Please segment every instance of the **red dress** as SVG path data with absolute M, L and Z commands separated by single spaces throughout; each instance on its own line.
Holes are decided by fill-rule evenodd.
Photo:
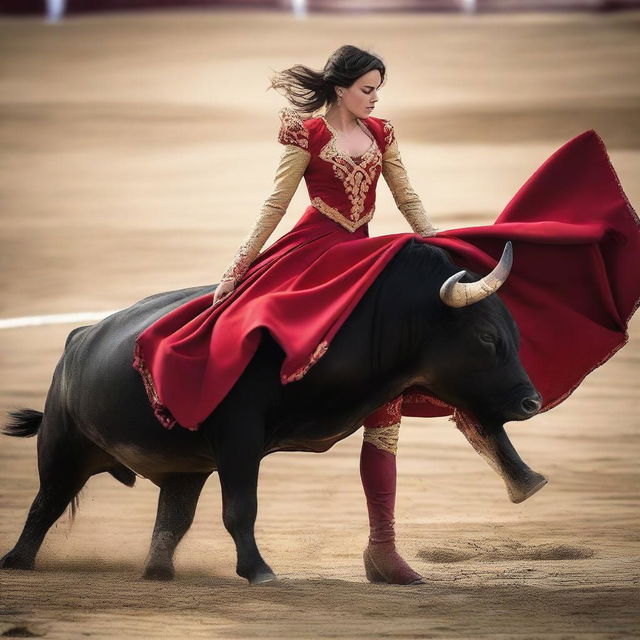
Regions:
M 322 116 L 300 120 L 283 118 L 278 140 L 287 146 L 305 150 L 309 160 L 303 174 L 311 201 L 296 225 L 257 256 L 240 276 L 234 291 L 213 307 L 210 293 L 185 303 L 150 325 L 137 336 L 134 366 L 142 375 L 155 415 L 167 429 L 178 424 L 194 431 L 206 419 L 230 390 L 258 348 L 263 328 L 269 331 L 287 355 L 281 366 L 281 384 L 295 384 L 331 347 L 332 338 L 385 265 L 412 237 L 448 250 L 455 264 L 483 274 L 494 268 L 508 239 L 513 243 L 514 265 L 499 294 L 520 327 L 522 364 L 544 399 L 544 411 L 568 396 L 589 372 L 612 356 L 627 340 L 627 323 L 640 301 L 640 223 L 621 187 L 600 136 L 590 129 L 561 146 L 524 184 L 492 225 L 447 230 L 429 238 L 417 232 L 368 237 L 368 224 L 375 210 L 375 185 L 396 140 L 390 122 L 373 116 L 361 121 L 373 137 L 368 152 L 353 159 L 335 148 L 336 135 Z M 453 409 L 410 387 L 395 406 L 403 415 L 425 417 L 451 414 Z M 396 203 L 403 198 L 395 192 Z

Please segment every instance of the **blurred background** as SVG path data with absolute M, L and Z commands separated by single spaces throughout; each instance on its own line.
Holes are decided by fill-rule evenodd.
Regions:
M 239 9 L 269 9 L 302 12 L 308 11 L 313 12 L 324 11 L 337 12 L 424 11 L 428 12 L 441 11 L 465 11 L 472 12 L 550 10 L 611 10 L 638 7 L 640 3 L 636 0 L 45 0 L 48 12 L 60 16 L 64 11 L 75 12 L 148 8 L 153 9 L 168 7 L 221 7 Z M 25 13 L 35 13 L 43 11 L 43 0 L 3 0 L 0 5 L 6 12 Z
M 600 134 L 631 203 L 640 202 L 640 3 L 630 0 L 294 0 L 159 1 L 145 0 L 0 0 L 0 318 L 119 309 L 156 292 L 217 282 L 268 195 L 282 148 L 276 141 L 283 96 L 266 90 L 271 73 L 300 62 L 320 70 L 333 49 L 351 43 L 381 55 L 388 68 L 375 115 L 392 120 L 411 182 L 438 228 L 491 224 L 525 181 L 560 146 L 589 128 Z M 268 560 L 285 580 L 272 588 L 251 591 L 234 576 L 234 546 L 221 524 L 218 481 L 207 484 L 191 534 L 177 552 L 178 581 L 171 586 L 138 583 L 154 517 L 157 488 L 142 480 L 130 491 L 105 476 L 91 479 L 74 529 L 64 517 L 48 536 L 36 573 L 0 574 L 5 607 L 0 610 L 0 635 L 13 624 L 48 637 L 269 637 L 515 637 L 617 637 L 637 631 L 638 447 L 639 320 L 633 319 L 629 344 L 588 378 L 565 403 L 509 432 L 525 461 L 550 477 L 550 485 L 521 507 L 507 503 L 503 485 L 447 420 L 406 419 L 401 430 L 397 519 L 401 545 L 416 568 L 430 577 L 423 591 L 366 585 L 360 556 L 366 540 L 366 511 L 358 477 L 359 434 L 321 455 L 277 454 L 262 464 L 258 537 Z M 73 322 L 0 330 L 0 412 L 27 406 L 41 411 L 54 367 Z M 0 439 L 0 554 L 13 545 L 38 485 L 34 440 Z M 410 231 L 381 179 L 370 235 Z M 292 227 L 308 204 L 303 184 L 269 243 Z

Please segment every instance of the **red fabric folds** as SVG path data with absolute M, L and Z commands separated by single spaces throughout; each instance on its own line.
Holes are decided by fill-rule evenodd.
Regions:
M 411 237 L 447 250 L 456 265 L 484 274 L 494 267 L 507 240 L 513 242 L 514 258 L 511 274 L 499 294 L 521 328 L 521 361 L 544 400 L 543 410 L 553 407 L 569 395 L 589 373 L 627 342 L 627 323 L 640 302 L 640 223 L 621 187 L 603 143 L 594 130 L 586 131 L 563 145 L 522 186 L 493 225 L 447 230 L 430 239 L 409 232 L 369 238 L 366 223 L 352 233 L 309 206 L 295 227 L 260 254 L 234 292 L 212 308 L 212 294 L 206 294 L 175 309 L 146 328 L 137 338 L 134 366 L 142 375 L 156 415 L 166 428 L 177 424 L 195 430 L 227 394 L 258 348 L 263 329 L 269 331 L 287 354 L 281 369 L 282 384 L 295 383 L 330 347 L 332 338 L 384 266 Z M 411 388 L 404 393 L 402 415 L 423 417 L 450 414 L 453 410 Z

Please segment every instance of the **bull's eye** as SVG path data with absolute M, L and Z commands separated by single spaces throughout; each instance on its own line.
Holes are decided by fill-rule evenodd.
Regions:
M 480 334 L 480 339 L 484 342 L 490 343 L 494 344 L 496 341 L 495 336 L 492 334 L 487 332 L 483 332 L 485 333 Z

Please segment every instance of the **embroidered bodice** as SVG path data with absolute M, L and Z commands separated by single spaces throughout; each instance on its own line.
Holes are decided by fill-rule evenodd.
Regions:
M 424 236 L 433 235 L 435 230 L 429 221 L 420 199 L 411 186 L 401 159 L 393 127 L 390 121 L 372 116 L 356 122 L 371 139 L 369 148 L 357 157 L 342 152 L 337 145 L 337 132 L 323 116 L 303 119 L 299 112 L 289 107 L 279 110 L 280 126 L 277 140 L 285 146 L 277 168 L 273 191 L 265 201 L 254 225 L 245 238 L 222 276 L 222 280 L 231 280 L 237 285 L 285 213 L 300 181 L 304 178 L 312 206 L 344 228 L 352 232 L 371 220 L 374 214 L 376 184 L 381 173 L 388 184 L 396 204 L 409 223 L 414 232 Z

